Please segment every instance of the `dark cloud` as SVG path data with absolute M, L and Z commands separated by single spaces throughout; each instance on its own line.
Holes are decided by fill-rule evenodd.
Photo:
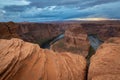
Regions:
M 100 17 L 115 18 L 119 19 L 120 17 L 120 10 L 119 12 L 120 6 L 120 0 L 22 0 L 20 1 L 16 0 L 12 0 L 9 2 L 10 0 L 5 0 L 7 1 L 2 0 L 0 4 L 0 14 L 1 12 L 0 17 L 1 17 L 0 21 L 7 21 L 11 20 L 16 21 L 38 21 L 57 20 L 61 20 L 73 18 L 79 18 L 96 17 Z
M 56 0 L 45 0 L 41 1 L 35 0 L 29 0 L 31 1 L 30 5 L 33 6 L 39 7 L 43 8 L 43 7 L 56 5 L 57 6 L 62 6 L 71 7 L 69 6 L 76 7 L 80 7 L 82 9 L 83 8 L 92 7 L 92 6 L 104 4 L 112 2 L 120 1 L 120 0 L 58 0 L 60 1 Z
M 27 10 L 25 9 L 30 6 L 25 5 L 27 6 L 21 6 L 13 5 L 11 6 L 5 6 L 3 9 L 7 11 L 14 12 L 21 12 L 25 10 Z

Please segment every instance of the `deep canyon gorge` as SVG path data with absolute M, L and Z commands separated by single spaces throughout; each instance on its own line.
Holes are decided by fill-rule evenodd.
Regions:
M 120 21 L 118 21 L 114 20 L 115 21 L 80 21 L 58 22 L 44 23 L 34 23 L 26 22 L 22 23 L 6 22 L 0 22 L 0 76 L 0 80 L 120 80 L 120 61 L 119 63 L 120 57 Z

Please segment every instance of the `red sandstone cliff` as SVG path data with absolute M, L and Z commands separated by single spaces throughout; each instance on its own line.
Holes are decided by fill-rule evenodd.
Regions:
M 15 23 L 11 22 L 7 22 L 9 23 L 0 23 L 0 38 L 7 39 L 5 38 L 9 39 L 13 37 L 19 38 L 19 34 L 18 36 L 17 31 L 18 27 Z
M 0 38 L 6 39 L 15 38 L 19 38 L 25 40 L 23 41 L 27 41 L 40 44 L 47 41 L 48 40 L 49 40 L 64 32 L 65 28 L 63 27 L 61 27 L 57 25 L 50 23 L 45 23 L 47 24 L 43 23 L 17 23 L 9 22 L 7 23 L 0 23 Z
M 0 39 L 0 80 L 83 80 L 85 79 L 86 61 L 84 57 L 75 54 L 67 53 L 61 53 L 59 54 L 49 50 L 45 50 L 41 49 L 38 45 L 26 42 L 22 41 L 24 40 L 16 39 L 6 40 Z
M 87 37 L 87 33 L 85 31 L 82 27 L 74 27 L 70 28 L 65 31 L 65 35 L 64 39 L 57 42 L 51 46 L 51 49 L 58 52 L 70 52 L 82 55 L 85 57 L 87 57 L 90 45 Z
M 88 80 L 120 80 L 120 38 L 112 38 L 108 40 L 104 43 L 104 44 L 100 46 L 95 55 L 92 56 L 90 63 L 89 71 L 88 76 Z
M 76 27 L 80 25 L 78 23 L 74 24 L 76 23 L 13 23 L 15 22 L 2 23 L 1 21 L 0 26 L 0 38 L 3 39 L 17 38 L 24 39 L 22 40 L 27 41 L 40 44 L 45 42 L 57 36 L 62 33 L 64 33 L 65 30 L 69 27 Z
M 115 21 L 102 22 L 98 21 L 100 22 L 85 23 L 83 23 L 81 24 L 84 29 L 87 33 L 88 34 L 96 34 L 100 39 L 104 41 L 110 38 L 111 37 L 120 37 L 120 22 L 118 21 L 119 22 Z
M 48 23 L 12 23 L 14 22 L 2 23 L 1 21 L 0 26 L 0 38 L 4 38 L 5 40 L 5 38 L 9 39 L 15 37 L 23 39 L 23 40 L 31 42 L 40 44 L 49 40 L 57 36 L 62 33 L 67 29 L 73 27 L 80 27 L 82 24 L 82 26 L 87 33 L 88 34 L 97 34 L 100 39 L 102 40 L 106 40 L 111 37 L 120 37 L 120 21 L 99 21 L 97 22 L 64 22 Z

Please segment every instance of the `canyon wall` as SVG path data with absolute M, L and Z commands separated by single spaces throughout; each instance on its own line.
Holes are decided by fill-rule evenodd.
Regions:
M 120 37 L 120 21 L 108 21 L 88 22 L 90 21 L 83 22 L 75 21 L 77 22 L 72 21 L 74 22 L 70 21 L 72 22 L 59 22 L 43 23 L 28 23 L 30 22 L 22 23 L 18 23 L 10 22 L 4 23 L 6 22 L 0 22 L 0 38 L 7 39 L 14 38 L 12 37 L 17 38 L 19 38 L 24 40 L 25 41 L 33 42 L 34 43 L 38 43 L 40 45 L 45 42 L 50 40 L 54 38 L 60 34 L 66 32 L 64 31 L 68 29 L 69 28 L 78 27 L 82 26 L 86 33 L 89 34 L 96 34 L 100 39 L 104 41 L 110 38 L 111 37 Z
M 40 46 L 42 42 L 43 43 L 51 39 L 52 39 L 58 35 L 64 32 L 65 30 L 65 28 L 63 27 L 61 27 L 55 24 L 49 23 L 48 24 L 42 23 L 15 23 L 13 22 L 3 23 L 1 21 L 0 26 L 0 38 L 3 39 L 18 38 L 23 39 L 25 41 L 36 43 L 40 44 Z
M 23 39 L 25 41 L 36 43 L 38 43 L 40 45 L 43 43 L 48 41 L 52 39 L 60 34 L 65 32 L 66 29 L 70 27 L 75 27 L 80 25 L 77 23 L 76 24 L 72 23 L 63 23 L 65 22 L 61 23 L 26 23 L 28 22 L 24 23 L 26 22 L 22 23 L 18 23 L 10 22 L 4 23 L 6 22 L 0 22 L 0 38 L 3 39 L 18 38 Z
M 83 23 L 81 24 L 84 29 L 87 33 L 88 34 L 96 34 L 100 40 L 101 39 L 103 41 L 104 41 L 110 38 L 111 37 L 120 37 L 120 24 L 119 20 L 117 24 L 117 20 L 116 22 L 112 21 L 110 22 L 99 22 L 87 23 Z

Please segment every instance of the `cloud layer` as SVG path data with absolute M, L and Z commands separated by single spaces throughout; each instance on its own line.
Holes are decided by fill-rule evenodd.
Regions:
M 120 6 L 120 0 L 58 0 L 25 0 L 0 0 L 0 21 L 10 21 L 21 22 L 26 21 L 37 22 L 48 21 L 65 20 L 79 18 L 94 18 L 98 17 L 105 18 L 120 19 L 120 10 L 119 12 Z

